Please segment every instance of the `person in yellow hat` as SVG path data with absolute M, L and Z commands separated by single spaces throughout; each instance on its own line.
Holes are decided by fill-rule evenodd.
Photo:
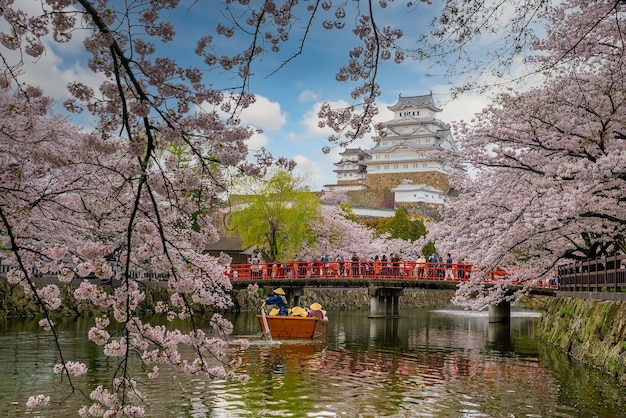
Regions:
M 291 308 L 291 315 L 294 316 L 306 317 L 307 315 L 306 310 L 303 308 L 298 306 Z
M 278 308 L 279 312 L 278 311 L 278 316 L 287 316 L 289 313 L 289 308 L 287 300 L 285 295 L 285 291 L 280 287 L 273 290 L 273 296 L 268 297 L 265 301 L 265 305 L 274 305 Z
M 309 310 L 310 308 L 308 315 L 309 317 L 313 317 L 324 318 L 324 312 L 322 311 L 322 307 L 319 303 L 315 302 L 310 305 Z

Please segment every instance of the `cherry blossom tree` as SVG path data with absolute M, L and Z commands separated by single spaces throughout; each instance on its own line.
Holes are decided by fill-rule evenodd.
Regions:
M 261 152 L 257 162 L 249 162 L 246 141 L 253 131 L 201 109 L 213 106 L 229 107 L 228 98 L 222 92 L 204 87 L 199 70 L 179 67 L 170 59 L 153 57 L 155 45 L 136 33 L 125 32 L 124 27 L 138 29 L 137 22 L 141 23 L 146 34 L 166 43 L 172 33 L 171 25 L 157 21 L 160 12 L 174 3 L 144 3 L 140 9 L 120 10 L 100 2 L 42 2 L 42 14 L 34 16 L 5 4 L 0 15 L 10 27 L 1 37 L 2 46 L 36 58 L 44 53 L 44 36 L 49 34 L 58 42 L 64 42 L 82 25 L 88 32 L 83 45 L 91 57 L 89 67 L 105 79 L 98 89 L 76 82 L 67 86 L 71 97 L 64 104 L 67 112 L 88 112 L 96 119 L 96 128 L 89 132 L 78 130 L 50 110 L 52 102 L 37 89 L 20 82 L 21 70 L 5 61 L 4 73 L 0 79 L 2 123 L 1 136 L 1 250 L 14 268 L 6 275 L 8 283 L 20 285 L 46 309 L 41 324 L 56 335 L 52 312 L 60 305 L 58 285 L 35 286 L 33 273 L 56 275 L 60 283 L 83 279 L 74 297 L 90 301 L 107 313 L 97 319 L 87 338 L 102 347 L 105 354 L 119 361 L 119 367 L 112 369 L 112 387 L 94 387 L 80 415 L 140 415 L 144 413 L 139 382 L 129 372 L 128 362 L 135 356 L 147 365 L 150 378 L 158 377 L 159 367 L 166 366 L 211 378 L 237 379 L 237 364 L 227 357 L 225 349 L 232 326 L 215 313 L 210 333 L 197 325 L 193 312 L 198 305 L 222 310 L 230 305 L 229 284 L 220 261 L 204 254 L 204 244 L 218 239 L 206 203 L 228 186 L 223 170 L 249 175 L 262 175 L 273 159 Z M 135 278 L 135 272 L 156 274 L 166 278 L 170 299 L 156 308 L 170 317 L 188 318 L 191 325 L 188 333 L 149 324 L 135 313 L 145 294 Z M 85 365 L 66 358 L 58 345 L 61 362 L 54 370 L 63 375 L 72 392 L 77 391 L 72 377 L 88 372 Z M 51 401 L 44 393 L 30 398 L 29 407 Z M 243 93 L 237 97 L 239 107 L 249 103 L 251 96 Z M 181 356 L 181 346 L 188 346 L 194 355 Z M 103 280 L 114 284 L 111 292 L 99 285 Z
M 401 256 L 403 260 L 412 261 L 416 259 L 422 240 L 410 241 L 397 238 L 392 238 L 387 234 L 380 234 L 376 231 L 356 221 L 349 219 L 350 215 L 338 206 L 322 205 L 320 216 L 308 223 L 316 238 L 312 246 L 304 246 L 297 258 L 319 260 L 323 254 L 331 256 L 341 255 L 348 260 L 354 252 L 362 260 L 367 260 L 370 256 L 395 253 Z
M 552 68 L 542 85 L 524 92 L 508 92 L 501 95 L 471 123 L 461 123 L 456 126 L 462 150 L 458 157 L 459 170 L 451 181 L 463 192 L 448 207 L 444 222 L 429 227 L 438 245 L 452 249 L 485 271 L 500 266 L 526 266 L 511 271 L 510 280 L 521 282 L 543 277 L 562 261 L 610 255 L 618 251 L 625 251 L 624 240 L 626 229 L 626 146 L 624 142 L 624 128 L 626 121 L 624 46 L 623 35 L 625 6 L 624 2 L 571 0 L 564 2 L 550 16 L 551 25 L 545 39 L 535 44 L 535 54 L 530 60 Z M 505 294 L 505 286 L 485 293 L 482 287 L 482 275 L 477 275 L 457 293 L 456 302 L 480 307 L 491 299 L 518 297 Z M 583 38 L 568 36 L 572 33 L 584 34 Z
M 168 57 L 164 49 L 177 35 L 167 16 L 174 8 L 202 7 L 201 1 L 185 5 L 178 1 L 43 0 L 29 3 L 0 0 L 0 39 L 3 74 L 0 78 L 0 159 L 0 228 L 1 250 L 13 266 L 6 280 L 20 285 L 46 309 L 42 325 L 54 333 L 53 311 L 60 304 L 58 286 L 36 287 L 32 272 L 56 275 L 60 282 L 85 279 L 74 294 L 103 308 L 109 314 L 98 318 L 88 337 L 120 362 L 110 388 L 96 387 L 80 415 L 143 415 L 138 383 L 125 366 L 136 353 L 150 368 L 149 377 L 156 377 L 161 364 L 210 378 L 237 378 L 223 348 L 232 326 L 215 314 L 210 335 L 194 324 L 194 306 L 227 307 L 229 283 L 223 275 L 223 261 L 203 254 L 204 243 L 217 239 L 210 217 L 212 199 L 229 188 L 229 175 L 264 175 L 269 166 L 293 167 L 293 163 L 258 150 L 251 155 L 246 142 L 254 131 L 239 125 L 239 112 L 254 101 L 250 81 L 263 55 L 283 52 L 293 32 L 298 33 L 297 47 L 284 53 L 276 72 L 301 54 L 318 17 L 327 30 L 341 30 L 349 24 L 357 43 L 336 75 L 338 82 L 352 81 L 354 105 L 344 110 L 322 106 L 320 125 L 334 129 L 330 144 L 343 146 L 375 129 L 376 99 L 381 94 L 377 81 L 379 67 L 384 61 L 403 62 L 409 49 L 397 45 L 403 31 L 379 24 L 378 15 L 394 1 L 323 1 L 227 0 L 219 4 L 224 20 L 217 25 L 215 36 L 201 33 L 194 50 L 199 63 L 185 67 Z M 51 46 L 63 46 L 74 37 L 82 37 L 87 66 L 100 81 L 97 86 L 78 81 L 69 83 L 63 107 L 69 115 L 87 116 L 92 130 L 80 130 L 52 111 L 52 103 L 37 87 L 24 84 L 23 65 L 26 59 L 37 61 Z M 144 295 L 134 273 L 138 271 L 165 276 L 171 299 L 158 308 L 172 317 L 188 318 L 193 325 L 187 334 L 146 323 L 135 312 Z M 477 12 L 464 4 L 480 5 L 484 2 L 447 1 L 448 16 L 468 27 L 476 22 L 463 16 L 489 16 L 490 5 Z M 59 348 L 61 364 L 54 369 L 65 376 L 71 389 L 75 390 L 71 376 L 85 373 L 85 366 L 64 357 Z M 214 85 L 219 73 L 232 73 L 237 76 L 235 84 Z M 403 3 L 415 12 L 429 6 L 430 0 Z M 31 397 L 29 406 L 49 402 L 45 394 Z M 180 355 L 181 344 L 191 347 L 192 359 Z M 100 279 L 115 284 L 110 292 L 97 284 Z M 522 1 L 522 12 L 535 10 Z M 459 36 L 456 45 L 464 44 L 465 37 Z M 416 56 L 426 55 L 423 49 L 416 49 Z M 114 335 L 111 329 L 123 329 Z

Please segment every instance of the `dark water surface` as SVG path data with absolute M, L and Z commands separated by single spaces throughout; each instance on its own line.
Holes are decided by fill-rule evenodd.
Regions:
M 233 354 L 241 352 L 237 342 L 248 338 L 252 345 L 243 353 L 244 368 L 251 379 L 246 383 L 208 382 L 204 378 L 164 373 L 166 379 L 140 380 L 140 388 L 148 404 L 147 415 L 154 417 L 523 417 L 626 417 L 626 389 L 605 373 L 574 360 L 534 339 L 533 330 L 539 319 L 537 312 L 514 312 L 510 326 L 489 324 L 486 314 L 449 310 L 401 310 L 400 319 L 367 319 L 367 311 L 329 312 L 330 322 L 327 341 L 321 342 L 299 341 L 266 342 L 261 339 L 259 325 L 253 312 L 234 315 Z M 68 388 L 51 369 L 58 359 L 52 338 L 38 327 L 36 319 L 0 319 L 0 417 L 73 417 L 81 405 L 91 404 L 78 392 L 59 405 L 29 410 L 24 405 L 30 394 L 46 393 L 57 401 L 70 394 Z M 85 362 L 92 372 L 75 380 L 88 391 L 99 384 L 107 384 L 117 363 L 101 355 L 101 348 L 84 339 L 92 320 L 81 318 L 61 321 L 60 333 L 66 359 Z

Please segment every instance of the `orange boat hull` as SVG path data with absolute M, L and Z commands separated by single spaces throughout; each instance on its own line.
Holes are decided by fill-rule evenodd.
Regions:
M 328 319 L 321 319 L 314 317 L 280 316 L 271 316 L 267 315 L 266 318 L 270 333 L 272 338 L 283 338 L 312 339 L 319 338 L 326 335 L 328 323 Z M 263 334 L 266 335 L 268 330 L 266 329 L 262 315 L 257 315 Z

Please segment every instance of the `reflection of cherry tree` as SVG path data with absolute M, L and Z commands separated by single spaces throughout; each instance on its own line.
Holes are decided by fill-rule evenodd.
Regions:
M 387 234 L 377 235 L 375 231 L 359 223 L 346 218 L 346 214 L 340 207 L 323 205 L 320 218 L 310 223 L 311 228 L 317 236 L 314 247 L 305 247 L 298 257 L 305 259 L 318 259 L 325 254 L 331 256 L 341 255 L 348 260 L 354 252 L 361 260 L 365 260 L 372 256 L 396 253 L 405 261 L 414 261 L 417 253 L 421 247 L 418 242 L 412 242 L 399 239 L 390 239 Z
M 461 123 L 457 127 L 462 149 L 458 163 L 472 165 L 472 176 L 460 173 L 452 180 L 463 193 L 449 206 L 444 223 L 430 227 L 438 246 L 455 249 L 472 262 L 486 269 L 522 264 L 539 270 L 517 269 L 512 271 L 511 280 L 521 281 L 545 276 L 562 260 L 593 258 L 623 251 L 626 232 L 626 151 L 624 129 L 626 122 L 625 79 L 623 30 L 625 5 L 621 2 L 565 1 L 554 13 L 546 39 L 536 44 L 537 55 L 531 59 L 552 69 L 543 85 L 522 93 L 500 94 L 495 104 L 478 115 L 474 124 Z M 456 298 L 458 302 L 479 305 L 486 301 L 471 298 L 481 286 L 477 274 L 475 279 L 462 287 Z M 571 37 L 572 32 L 586 34 L 581 41 Z M 504 297 L 503 292 L 491 292 L 489 297 Z

